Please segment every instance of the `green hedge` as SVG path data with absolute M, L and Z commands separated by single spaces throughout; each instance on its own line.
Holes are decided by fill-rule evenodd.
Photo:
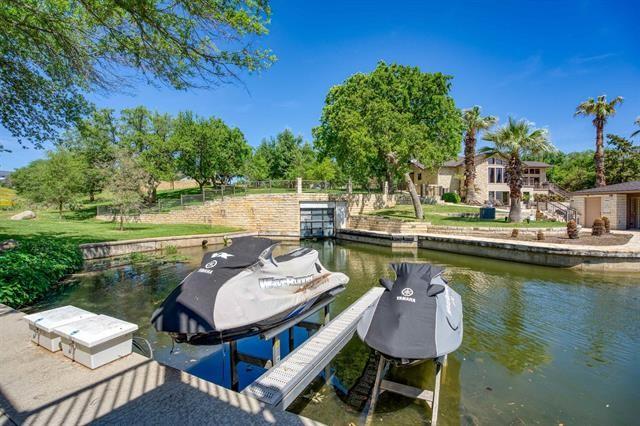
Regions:
M 16 308 L 32 303 L 43 296 L 62 278 L 66 275 L 80 270 L 83 264 L 83 258 L 77 243 L 59 239 L 47 238 L 35 239 L 18 240 L 18 248 L 0 251 L 0 302 Z
M 459 194 L 452 192 L 447 192 L 449 193 L 444 193 L 442 196 L 442 200 L 446 202 L 455 203 L 459 203 L 461 202 L 461 198 Z

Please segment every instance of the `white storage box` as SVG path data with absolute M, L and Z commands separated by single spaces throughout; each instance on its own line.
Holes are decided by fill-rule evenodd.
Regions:
M 31 334 L 31 340 L 35 343 L 53 352 L 60 350 L 60 336 L 53 332 L 53 328 L 83 319 L 95 316 L 95 314 L 73 306 L 66 306 L 33 314 L 27 315 L 23 318 L 29 323 L 29 327 Z
M 57 327 L 54 331 L 61 336 L 61 345 L 64 355 L 92 369 L 96 368 L 115 360 L 128 355 L 132 352 L 132 334 L 138 329 L 138 325 L 104 315 L 99 315 Z

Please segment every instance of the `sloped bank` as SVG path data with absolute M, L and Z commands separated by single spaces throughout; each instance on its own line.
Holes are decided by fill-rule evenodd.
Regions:
M 524 242 L 469 236 L 433 234 L 395 234 L 377 231 L 356 230 L 347 228 L 339 231 L 337 235 L 339 239 L 389 246 L 393 247 L 394 241 L 403 241 L 414 240 L 417 247 L 433 250 L 546 266 L 578 269 L 585 270 L 640 272 L 640 235 L 634 235 L 628 244 L 620 246 L 582 246 L 578 245 L 566 246 L 559 244 Z

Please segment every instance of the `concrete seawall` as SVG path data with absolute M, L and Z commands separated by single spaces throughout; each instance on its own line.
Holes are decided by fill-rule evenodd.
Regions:
M 486 238 L 474 236 L 456 236 L 436 234 L 391 234 L 383 232 L 345 229 L 337 233 L 339 239 L 389 246 L 393 247 L 396 241 L 415 239 L 418 247 L 426 249 L 539 265 L 546 266 L 599 271 L 609 271 L 640 272 L 640 235 L 634 235 L 629 243 L 622 246 L 576 246 L 546 243 L 532 243 Z

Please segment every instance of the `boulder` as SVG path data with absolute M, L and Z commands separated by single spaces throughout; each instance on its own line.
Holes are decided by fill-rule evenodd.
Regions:
M 12 220 L 23 220 L 36 219 L 36 214 L 32 211 L 28 210 L 22 212 L 15 215 L 10 218 Z
M 19 245 L 18 244 L 15 240 L 11 239 L 8 240 L 0 242 L 0 251 L 13 249 L 17 247 Z

